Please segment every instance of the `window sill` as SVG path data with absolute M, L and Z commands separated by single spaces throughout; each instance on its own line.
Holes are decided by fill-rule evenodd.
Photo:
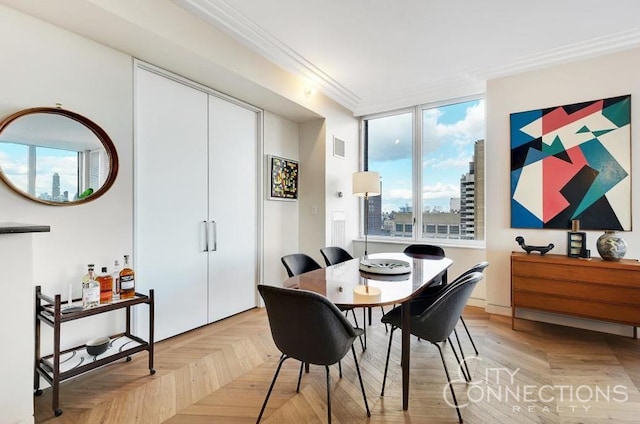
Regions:
M 486 244 L 485 240 L 473 240 L 466 241 L 447 239 L 425 239 L 421 240 L 392 238 L 372 238 L 371 235 L 368 239 L 368 244 L 377 244 L 400 245 L 406 246 L 412 244 L 434 244 L 442 247 L 466 249 L 483 250 L 486 248 Z M 364 238 L 358 238 L 353 240 L 354 243 L 360 243 L 364 244 Z

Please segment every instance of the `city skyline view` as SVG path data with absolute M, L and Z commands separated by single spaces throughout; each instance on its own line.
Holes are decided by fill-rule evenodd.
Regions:
M 36 159 L 37 163 L 35 177 L 35 192 L 31 194 L 37 197 L 45 195 L 52 195 L 53 179 L 54 174 L 58 174 L 60 186 L 60 193 L 67 191 L 72 198 L 78 191 L 78 152 L 44 147 L 36 147 Z M 29 145 L 7 142 L 0 142 L 0 165 L 2 171 L 13 184 L 24 192 L 28 193 L 29 169 Z
M 422 110 L 422 183 L 422 210 L 437 210 L 449 212 L 451 199 L 460 197 L 460 177 L 469 171 L 469 162 L 473 162 L 474 143 L 485 138 L 485 116 L 484 100 L 475 100 Z M 382 184 L 382 212 L 388 213 L 408 207 L 413 209 L 412 190 L 412 141 L 413 135 L 412 112 L 368 120 L 369 153 L 367 170 L 380 172 Z

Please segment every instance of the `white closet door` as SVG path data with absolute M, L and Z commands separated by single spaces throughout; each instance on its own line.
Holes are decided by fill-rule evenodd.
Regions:
M 155 339 L 160 340 L 203 325 L 207 323 L 207 254 L 205 245 L 207 209 L 208 94 L 143 69 L 138 68 L 136 73 L 135 202 L 135 252 L 136 290 L 144 292 L 155 288 Z M 138 330 L 143 334 L 148 327 L 147 312 L 136 315 Z
M 210 95 L 209 106 L 209 132 L 210 146 L 209 161 L 210 183 L 210 220 L 214 222 L 216 243 L 215 250 L 210 252 L 209 321 L 213 322 L 256 306 L 257 254 L 257 113 Z

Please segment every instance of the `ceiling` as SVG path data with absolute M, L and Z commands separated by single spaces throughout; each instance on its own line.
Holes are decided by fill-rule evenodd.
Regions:
M 309 81 L 309 85 L 359 115 L 484 93 L 487 80 L 552 65 L 640 46 L 640 2 L 636 0 L 617 0 L 613 2 L 597 0 L 350 0 L 172 0 L 177 4 L 220 29 L 283 68 Z

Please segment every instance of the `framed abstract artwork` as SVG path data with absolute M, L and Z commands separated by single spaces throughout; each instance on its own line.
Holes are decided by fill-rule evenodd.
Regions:
M 579 220 L 582 229 L 599 230 L 608 229 L 626 231 L 631 230 L 631 162 L 630 95 L 510 114 L 511 182 L 511 228 L 570 229 L 572 220 Z
M 293 160 L 283 158 L 276 156 L 268 155 L 268 168 L 270 172 L 269 183 L 269 199 L 274 200 L 282 200 L 295 201 L 298 197 L 298 162 Z

